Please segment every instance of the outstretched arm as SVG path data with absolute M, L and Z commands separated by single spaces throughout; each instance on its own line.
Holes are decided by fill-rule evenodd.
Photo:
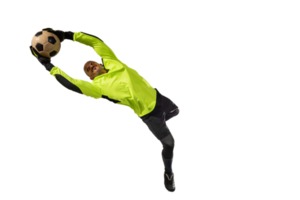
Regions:
M 57 67 L 54 67 L 54 65 L 50 71 L 50 74 L 54 76 L 58 82 L 59 82 L 65 87 L 68 89 L 81 94 L 92 97 L 96 99 L 101 98 L 102 96 L 101 88 L 93 83 L 77 79 L 74 79 L 70 77 Z
M 119 61 L 115 54 L 114 53 L 102 40 L 95 36 L 82 32 L 75 32 L 75 33 L 70 31 L 66 32 L 58 30 L 56 30 L 56 31 L 51 28 L 46 28 L 42 30 L 46 30 L 55 34 L 59 37 L 60 41 L 62 42 L 66 39 L 79 42 L 80 43 L 87 45 L 91 47 L 95 50 L 98 55 L 104 59 L 114 60 Z
M 97 99 L 102 97 L 102 93 L 101 88 L 97 85 L 96 84 L 81 80 L 71 78 L 60 69 L 52 64 L 50 58 L 44 57 L 38 54 L 38 53 L 31 45 L 30 47 L 31 53 L 36 57 L 41 64 L 45 66 L 45 67 L 50 73 L 52 75 L 56 78 L 58 82 L 59 82 L 68 89 Z
M 80 32 L 75 32 L 73 36 L 73 40 L 89 46 L 93 48 L 99 56 L 100 56 L 104 59 L 117 60 L 118 62 L 118 59 L 114 53 L 102 40 L 97 37 L 86 33 Z

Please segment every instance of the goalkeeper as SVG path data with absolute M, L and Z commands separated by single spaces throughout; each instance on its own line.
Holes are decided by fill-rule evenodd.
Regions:
M 165 122 L 179 113 L 179 109 L 171 100 L 159 93 L 157 89 L 152 88 L 150 84 L 134 70 L 130 68 L 119 60 L 111 49 L 99 38 L 89 34 L 81 32 L 69 32 L 57 31 L 47 28 L 46 30 L 57 35 L 62 43 L 66 39 L 84 44 L 93 48 L 102 59 L 102 64 L 92 61 L 86 62 L 84 66 L 84 72 L 93 80 L 92 83 L 85 81 L 71 78 L 60 69 L 52 64 L 50 59 L 42 56 L 30 45 L 31 52 L 38 60 L 63 86 L 72 91 L 92 97 L 96 99 L 103 98 L 118 104 L 129 106 L 144 122 L 155 136 L 163 144 L 162 157 L 165 166 L 164 179 L 165 188 L 169 191 L 175 191 L 174 176 L 172 169 L 172 164 L 174 144 L 174 139 Z

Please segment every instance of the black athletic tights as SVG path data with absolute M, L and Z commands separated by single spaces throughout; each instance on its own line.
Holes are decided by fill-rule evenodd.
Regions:
M 169 99 L 166 97 L 162 95 L 156 90 L 157 92 L 156 106 L 152 112 L 142 117 L 141 117 L 151 131 L 162 144 L 163 145 L 162 156 L 167 159 L 171 159 L 173 156 L 173 151 L 175 143 L 174 139 L 171 133 L 166 124 L 166 121 L 179 114 L 179 110 L 177 106 Z

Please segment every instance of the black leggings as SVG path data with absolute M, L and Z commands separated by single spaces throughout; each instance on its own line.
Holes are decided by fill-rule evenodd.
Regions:
M 177 106 L 169 99 L 165 97 L 162 95 L 157 91 L 157 100 L 156 105 L 153 111 L 145 116 L 141 117 L 144 122 L 145 123 L 146 123 L 151 132 L 155 135 L 157 139 L 161 141 L 163 148 L 162 154 L 164 158 L 169 159 L 173 158 L 173 151 L 175 143 L 174 139 L 171 133 L 166 124 L 166 121 L 179 114 L 179 110 Z

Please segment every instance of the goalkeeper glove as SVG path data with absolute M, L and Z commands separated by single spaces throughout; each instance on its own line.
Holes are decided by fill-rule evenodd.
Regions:
M 63 43 L 64 39 L 68 39 L 73 41 L 73 37 L 74 33 L 69 31 L 70 32 L 65 32 L 58 30 L 55 31 L 51 28 L 46 28 L 42 30 L 50 32 L 56 35 L 60 40 L 61 43 L 62 41 Z
M 33 56 L 37 58 L 40 63 L 45 66 L 45 67 L 50 73 L 51 69 L 55 66 L 52 64 L 51 63 L 51 59 L 40 55 L 31 45 L 30 48 L 30 49 Z

